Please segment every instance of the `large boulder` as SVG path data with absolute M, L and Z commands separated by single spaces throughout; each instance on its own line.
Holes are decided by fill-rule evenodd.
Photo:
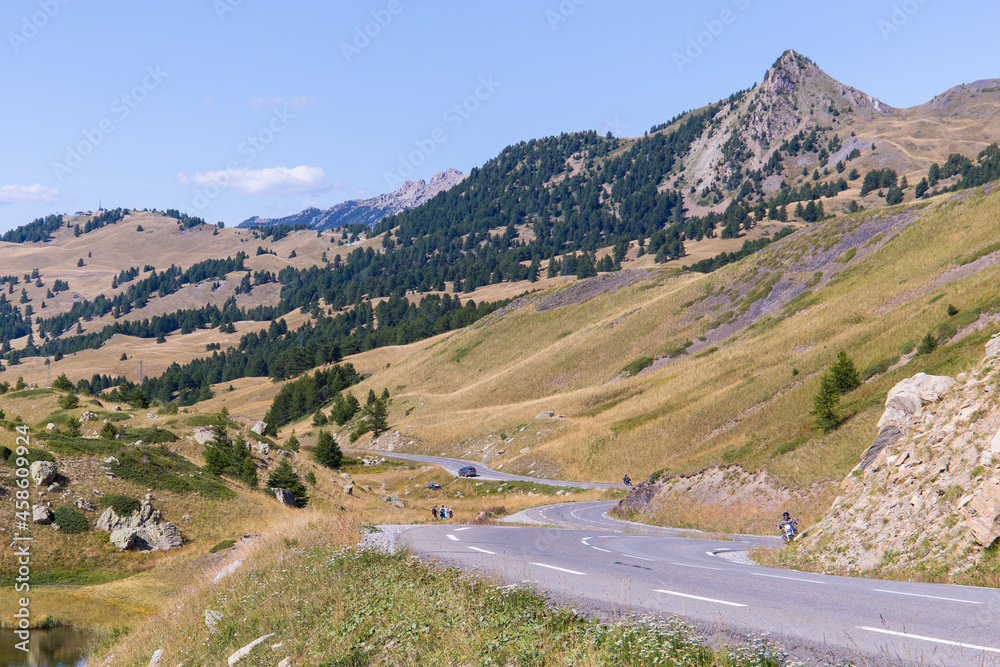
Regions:
M 886 408 L 877 425 L 880 431 L 887 426 L 895 426 L 901 430 L 906 428 L 911 422 L 914 416 L 925 406 L 938 401 L 956 382 L 953 378 L 945 376 L 935 376 L 919 373 L 914 376 L 900 382 L 889 391 L 886 402 Z
M 297 507 L 297 504 L 294 495 L 288 490 L 281 488 L 272 488 L 276 498 L 283 504 L 290 507 Z
M 1000 479 L 994 478 L 985 482 L 972 500 L 964 509 L 969 526 L 974 537 L 983 547 L 989 547 L 1000 535 Z
M 383 500 L 388 504 L 394 507 L 401 508 L 405 508 L 403 503 L 397 494 L 393 493 L 383 496 Z
M 137 536 L 136 531 L 128 528 L 120 528 L 112 532 L 110 536 L 110 542 L 123 551 L 135 546 Z
M 85 411 L 81 416 L 79 420 L 81 422 L 85 422 L 95 420 L 99 418 L 99 415 L 93 412 L 89 411 Z
M 194 438 L 198 444 L 205 445 L 215 440 L 216 436 L 215 428 L 212 426 L 205 426 L 195 430 L 194 434 Z
M 268 424 L 263 421 L 258 421 L 249 429 L 254 433 L 258 435 L 263 436 L 267 428 Z
M 55 463 L 47 461 L 36 461 L 31 464 L 29 469 L 31 478 L 37 486 L 44 487 L 48 487 L 55 480 L 58 470 Z
M 34 505 L 32 512 L 32 517 L 33 523 L 37 524 L 46 525 L 51 524 L 54 518 L 54 514 L 49 508 L 44 505 Z

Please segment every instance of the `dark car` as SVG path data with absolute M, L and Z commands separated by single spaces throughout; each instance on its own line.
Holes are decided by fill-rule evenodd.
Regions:
M 458 471 L 458 477 L 474 477 L 478 475 L 476 468 L 472 466 L 465 466 Z

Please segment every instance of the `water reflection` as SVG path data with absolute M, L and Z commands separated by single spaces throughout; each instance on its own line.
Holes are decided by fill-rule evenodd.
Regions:
M 85 632 L 69 627 L 59 627 L 57 628 L 32 630 L 28 653 L 16 649 L 14 645 L 18 640 L 11 630 L 2 630 L 3 640 L 0 644 L 0 667 L 80 667 L 86 663 L 85 653 L 87 636 Z

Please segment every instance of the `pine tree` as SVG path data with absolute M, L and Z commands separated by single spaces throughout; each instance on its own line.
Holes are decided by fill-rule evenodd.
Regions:
M 61 391 L 73 391 L 73 385 L 64 372 L 58 376 L 52 383 L 52 388 Z
M 337 468 L 342 464 L 343 455 L 339 447 L 330 432 L 326 431 L 320 431 L 314 453 L 317 462 L 329 468 Z
M 116 428 L 112 422 L 106 422 L 102 428 L 99 434 L 101 438 L 108 440 L 115 440 L 118 436 L 118 432 Z
M 285 444 L 285 448 L 291 451 L 295 452 L 299 451 L 300 443 L 293 430 L 290 436 Z
M 937 349 L 939 342 L 932 333 L 928 332 L 921 341 L 917 351 L 921 355 L 929 354 Z
M 857 370 L 854 363 L 844 350 L 838 354 L 837 362 L 830 369 L 833 386 L 837 393 L 842 395 L 860 386 L 860 381 Z
M 373 432 L 374 437 L 378 437 L 382 432 L 388 430 L 388 408 L 385 403 L 380 399 L 376 399 L 371 404 L 366 406 L 364 410 L 366 415 L 366 426 Z
M 816 428 L 829 432 L 838 426 L 840 419 L 836 410 L 839 401 L 839 397 L 832 374 L 828 372 L 821 377 L 820 390 L 814 398 L 813 409 L 811 413 L 815 418 L 814 424 Z
M 273 489 L 278 488 L 284 489 L 290 492 L 295 499 L 297 506 L 301 508 L 307 506 L 309 499 L 306 489 L 301 480 L 292 468 L 287 458 L 283 458 L 275 470 L 272 472 L 267 481 L 268 487 Z

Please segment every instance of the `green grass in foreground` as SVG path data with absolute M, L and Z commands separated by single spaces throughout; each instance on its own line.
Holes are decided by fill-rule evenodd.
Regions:
M 352 665 L 574 665 L 578 667 L 604 665 L 652 666 L 667 665 L 739 667 L 777 667 L 790 664 L 782 651 L 764 637 L 752 638 L 750 645 L 715 653 L 704 645 L 694 629 L 677 619 L 606 624 L 585 618 L 568 609 L 549 606 L 541 594 L 520 588 L 503 588 L 454 568 L 440 569 L 404 553 L 391 554 L 354 547 L 341 547 L 316 535 L 324 529 L 315 522 L 299 538 L 275 536 L 254 553 L 243 568 L 216 587 L 207 586 L 191 594 L 146 627 L 129 636 L 115 663 L 146 666 L 154 648 L 164 647 L 164 663 L 185 665 L 224 664 L 231 654 L 260 636 L 275 633 L 240 662 L 249 665 L 272 665 L 286 656 L 295 664 L 330 667 Z M 213 632 L 205 626 L 206 611 L 222 614 Z M 107 643 L 91 652 L 95 662 L 104 659 L 110 648 Z M 280 651 L 269 647 L 280 642 Z

